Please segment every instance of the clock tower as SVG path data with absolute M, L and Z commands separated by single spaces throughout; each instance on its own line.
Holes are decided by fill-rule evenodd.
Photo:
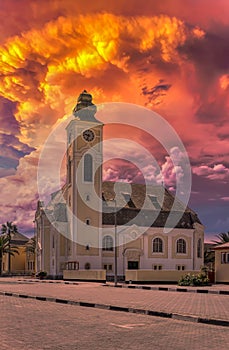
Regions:
M 67 126 L 67 179 L 66 183 L 67 189 L 67 194 L 66 199 L 70 221 L 69 224 L 69 237 L 71 241 L 71 251 L 70 255 L 73 260 L 79 260 L 79 269 L 84 269 L 88 263 L 87 258 L 90 255 L 90 262 L 94 265 L 90 267 L 94 269 L 101 268 L 101 256 L 100 241 L 102 222 L 102 202 L 101 198 L 102 184 L 102 152 L 103 124 L 94 117 L 97 110 L 96 106 L 92 102 L 92 96 L 85 89 L 79 96 L 75 107 L 73 111 L 73 118 Z

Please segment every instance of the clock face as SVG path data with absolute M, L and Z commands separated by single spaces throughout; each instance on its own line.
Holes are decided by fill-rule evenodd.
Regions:
M 95 136 L 93 131 L 91 129 L 87 129 L 89 130 L 85 130 L 83 133 L 83 136 L 84 140 L 88 142 L 93 141 Z

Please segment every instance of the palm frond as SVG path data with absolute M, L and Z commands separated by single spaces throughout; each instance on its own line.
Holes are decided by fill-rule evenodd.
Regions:
M 11 254 L 19 254 L 18 248 L 16 246 L 12 246 L 10 245 L 10 241 L 8 236 L 0 236 L 0 254 L 2 255 L 6 253 Z
M 37 238 L 33 237 L 31 239 L 27 244 L 25 248 L 25 252 L 28 253 L 35 253 L 36 251 L 36 239 Z
M 11 222 L 7 221 L 7 223 L 6 224 L 2 224 L 1 233 L 2 234 L 6 234 L 10 236 L 12 234 L 18 233 L 18 230 L 16 225 Z
M 229 242 L 229 230 L 227 233 L 223 232 L 216 235 L 214 236 L 216 236 L 218 240 L 212 240 L 212 242 L 219 245 L 220 244 L 226 243 Z

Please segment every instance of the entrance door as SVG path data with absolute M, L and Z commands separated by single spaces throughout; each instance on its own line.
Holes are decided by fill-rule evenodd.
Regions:
M 128 261 L 128 270 L 137 270 L 139 267 L 139 262 L 137 261 Z

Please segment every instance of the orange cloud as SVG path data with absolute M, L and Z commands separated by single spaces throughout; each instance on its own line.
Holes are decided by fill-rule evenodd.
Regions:
M 220 41 L 208 32 L 209 26 L 202 27 L 204 14 L 200 13 L 193 14 L 186 2 L 174 0 L 176 4 L 172 6 L 166 0 L 153 8 L 149 2 L 139 7 L 139 2 L 134 0 L 129 4 L 117 0 L 114 13 L 97 13 L 98 3 L 92 3 L 86 11 L 81 4 L 69 0 L 56 2 L 40 0 L 43 6 L 29 2 L 22 15 L 16 3 L 13 12 L 13 19 L 17 19 L 17 25 L 21 32 L 9 26 L 4 30 L 10 37 L 5 41 L 0 30 L 0 93 L 3 99 L 11 102 L 13 106 L 11 113 L 16 119 L 14 129 L 11 119 L 6 123 L 5 118 L 6 108 L 2 120 L 10 130 L 21 140 L 14 147 L 19 149 L 20 145 L 29 145 L 27 153 L 31 152 L 31 147 L 36 147 L 36 151 L 21 159 L 15 175 L 1 180 L 3 201 L 8 205 L 2 209 L 3 219 L 14 220 L 15 209 L 11 203 L 16 202 L 17 214 L 19 222 L 32 222 L 32 214 L 27 218 L 27 213 L 21 208 L 29 208 L 31 201 L 35 206 L 36 178 L 36 164 L 29 161 L 39 157 L 39 150 L 55 123 L 70 114 L 80 91 L 85 87 L 93 94 L 95 104 L 114 101 L 136 103 L 157 111 L 170 122 L 181 136 L 195 165 L 194 173 L 199 177 L 224 181 L 228 176 L 227 167 L 224 163 L 226 159 L 228 128 L 222 120 L 221 115 L 226 119 L 226 111 L 228 80 L 225 67 L 227 55 L 223 55 L 225 48 Z M 182 170 L 179 166 L 173 167 L 170 157 L 165 158 L 164 151 L 155 142 L 140 131 L 109 126 L 103 131 L 106 139 L 116 134 L 120 137 L 128 135 L 151 152 L 156 155 L 162 168 L 164 179 L 167 185 L 173 188 L 176 178 L 182 179 Z M 142 181 L 142 172 L 133 167 L 129 171 L 120 160 L 117 164 L 111 162 L 104 167 L 106 179 L 120 179 L 120 168 L 123 164 L 121 178 L 130 181 Z M 146 159 L 142 167 L 148 175 L 147 180 L 161 181 L 152 164 Z M 126 142 L 119 152 L 116 147 L 116 156 L 132 155 L 133 149 L 126 149 Z M 0 177 L 15 174 L 12 169 L 2 168 Z M 218 42 L 221 50 L 214 55 L 214 46 Z M 205 169 L 200 168 L 205 162 L 206 153 L 209 158 Z M 208 8 L 208 23 L 214 12 Z M 211 121 L 207 124 L 207 119 L 218 122 L 217 130 Z M 213 164 L 222 164 L 221 173 Z M 21 18 L 28 18 L 20 28 Z M 47 192 L 51 190 L 50 184 L 43 188 Z M 219 59 L 219 69 L 213 70 Z M 138 8 L 134 8 L 133 3 L 138 4 Z M 212 160 L 217 157 L 217 163 Z M 18 182 L 21 188 L 18 192 Z M 9 198 L 9 192 L 14 195 Z M 27 14 L 31 11 L 31 17 Z
M 73 101 L 80 77 L 96 79 L 102 76 L 112 68 L 123 73 L 128 82 L 128 72 L 133 71 L 131 60 L 134 52 L 140 55 L 152 49 L 159 50 L 161 59 L 166 62 L 175 61 L 179 59 L 176 48 L 184 43 L 188 37 L 196 37 L 200 30 L 192 31 L 180 20 L 174 17 L 163 16 L 153 17 L 140 16 L 135 18 L 118 16 L 107 13 L 102 14 L 84 15 L 73 17 L 60 17 L 56 20 L 48 22 L 42 29 L 33 29 L 8 39 L 0 48 L 1 59 L 0 64 L 1 75 L 0 82 L 0 92 L 2 96 L 18 103 L 18 110 L 15 115 L 20 124 L 21 130 L 20 140 L 33 146 L 37 146 L 36 137 L 31 131 L 30 127 L 36 122 L 38 115 L 40 124 L 53 124 L 57 118 L 70 111 L 69 103 Z M 107 97 L 111 100 L 118 98 L 117 91 L 111 88 Z M 64 91 L 63 79 L 71 84 L 71 90 Z M 99 98 L 104 99 L 104 93 L 101 89 Z M 95 85 L 95 89 L 98 93 L 99 88 Z M 41 142 L 45 138 L 41 134 Z M 39 126 L 35 131 L 39 131 Z M 48 113 L 48 117 L 44 114 Z
M 224 74 L 226 75 L 222 75 L 220 78 L 220 82 L 219 80 L 220 83 L 220 87 L 224 90 L 228 89 L 229 85 L 229 74 Z

